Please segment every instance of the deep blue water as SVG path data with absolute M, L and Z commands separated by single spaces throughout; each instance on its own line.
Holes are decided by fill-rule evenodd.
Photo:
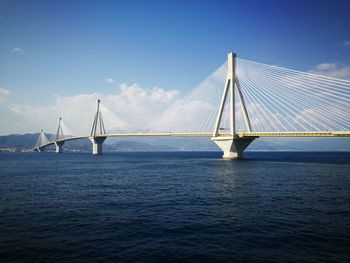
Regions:
M 350 153 L 322 153 L 248 152 L 245 160 L 227 161 L 220 159 L 220 153 L 210 152 L 181 152 L 145 153 L 112 153 L 101 156 L 79 153 L 4 153 L 0 154 L 0 262 L 7 262 L 109 262 L 131 261 L 148 262 L 170 262 L 181 261 L 204 262 L 212 261 L 239 262 L 350 262 Z

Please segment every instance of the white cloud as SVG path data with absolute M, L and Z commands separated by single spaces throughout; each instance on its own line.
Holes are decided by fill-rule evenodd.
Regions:
M 148 127 L 153 120 L 159 116 L 173 102 L 179 97 L 180 92 L 176 90 L 166 90 L 159 88 L 145 89 L 136 84 L 129 85 L 125 84 L 121 84 L 116 94 L 104 94 L 100 93 L 84 94 L 73 96 L 57 96 L 54 104 L 43 107 L 16 104 L 11 106 L 11 111 L 23 116 L 31 122 L 38 126 L 38 130 L 42 127 L 49 132 L 54 132 L 57 124 L 58 118 L 62 117 L 66 125 L 72 130 L 74 134 L 87 134 L 91 131 L 92 122 L 95 112 L 97 99 L 101 99 L 101 109 L 106 129 L 110 132 L 131 131 L 131 129 L 138 130 Z
M 208 116 L 214 109 L 211 104 L 201 101 L 196 100 L 190 101 L 185 101 L 179 100 L 174 104 L 167 110 L 156 120 L 151 124 L 152 132 L 162 132 L 169 133 L 167 132 L 181 133 L 206 132 L 207 128 L 204 124 L 208 117 Z
M 10 51 L 13 53 L 17 53 L 17 54 L 25 52 L 20 48 L 14 48 Z
M 323 71 L 327 71 L 334 70 L 338 67 L 337 66 L 336 64 L 328 63 L 322 63 L 315 66 L 316 70 Z
M 315 74 L 322 75 L 335 78 L 344 79 L 350 80 L 350 66 L 345 66 L 339 65 L 335 63 L 321 63 L 323 64 L 316 65 L 314 69 L 313 69 L 308 72 Z
M 154 132 L 198 133 L 210 133 L 213 131 L 216 114 L 218 110 L 218 103 L 214 104 L 221 98 L 227 73 L 226 68 L 226 63 L 224 63 L 200 83 L 185 96 L 175 102 L 159 117 L 154 120 L 151 125 Z M 167 96 L 162 95 L 162 92 L 159 92 L 160 97 L 164 100 L 168 100 Z
M 350 40 L 343 42 L 343 46 L 348 47 L 350 47 Z
M 9 94 L 10 93 L 9 90 L 4 89 L 0 88 L 0 104 L 2 103 Z
M 177 90 L 168 90 L 156 87 L 150 89 L 146 89 L 135 83 L 131 85 L 121 84 L 115 94 L 105 94 L 99 93 L 83 94 L 72 96 L 57 96 L 53 104 L 46 106 L 37 106 L 16 104 L 11 106 L 11 111 L 19 117 L 23 117 L 21 123 L 27 122 L 26 127 L 34 127 L 37 129 L 43 128 L 48 132 L 55 132 L 59 116 L 62 117 L 66 125 L 73 131 L 74 135 L 85 134 L 89 134 L 95 112 L 97 98 L 102 100 L 101 109 L 106 129 L 108 133 L 122 131 L 134 132 L 163 130 L 168 128 L 167 124 L 171 124 L 178 121 L 177 128 L 181 128 L 184 132 L 184 127 L 189 131 L 190 124 L 199 132 L 209 131 L 212 132 L 213 124 L 212 124 L 216 117 L 216 109 L 213 104 L 218 101 L 221 96 L 226 74 L 225 63 L 203 81 L 188 94 L 180 100 L 180 92 Z
M 350 121 L 348 118 L 348 112 L 341 106 L 335 104 L 332 106 L 328 106 L 326 111 L 315 107 L 306 108 L 302 111 L 297 114 L 295 118 L 296 120 L 304 125 L 306 129 L 313 131 L 318 130 L 324 131 L 333 130 L 347 130 L 350 126 Z M 334 116 L 334 118 L 330 118 L 330 116 Z
M 115 81 L 111 78 L 106 78 L 105 81 L 109 84 L 113 84 Z

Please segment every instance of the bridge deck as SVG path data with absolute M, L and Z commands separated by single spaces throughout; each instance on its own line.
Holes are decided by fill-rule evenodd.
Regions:
M 350 131 L 329 131 L 325 132 L 237 132 L 238 137 L 296 137 L 350 137 Z M 100 135 L 96 137 L 141 137 L 154 136 L 177 137 L 213 137 L 213 133 L 131 133 L 127 134 L 114 134 Z M 221 134 L 218 136 L 232 136 L 228 134 Z
M 239 138 L 240 137 L 349 137 L 350 135 L 350 131 L 328 131 L 326 132 L 246 132 L 238 133 Z
M 325 132 L 237 132 L 238 137 L 242 138 L 247 137 L 350 137 L 350 131 L 329 131 Z M 213 133 L 131 133 L 127 134 L 114 134 L 98 135 L 95 137 L 213 137 Z M 73 137 L 69 137 L 62 139 L 56 142 L 60 142 L 82 139 L 87 139 L 91 136 L 75 136 Z M 39 147 L 45 147 L 56 143 L 53 141 Z M 230 137 L 230 134 L 220 134 L 219 137 Z

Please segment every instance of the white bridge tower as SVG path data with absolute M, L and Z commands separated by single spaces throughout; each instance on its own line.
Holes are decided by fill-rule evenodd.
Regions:
M 91 132 L 89 137 L 93 145 L 93 147 L 92 151 L 94 155 L 101 155 L 102 153 L 102 145 L 106 138 L 106 133 L 103 121 L 102 115 L 100 111 L 100 99 L 98 99 L 97 104 L 96 112 L 93 123 Z M 99 134 L 98 132 L 99 129 Z
M 62 119 L 60 116 L 59 120 L 58 127 L 54 140 L 55 145 L 56 149 L 56 153 L 62 153 L 63 151 L 64 140 L 64 135 L 62 125 Z
M 34 148 L 34 151 L 41 152 L 45 151 L 44 150 L 44 146 L 49 142 L 43 130 L 42 129 L 39 135 L 39 137 L 36 144 Z
M 251 126 L 249 116 L 247 111 L 242 93 L 236 73 L 236 54 L 232 52 L 228 54 L 227 65 L 227 76 L 219 110 L 216 121 L 215 125 L 212 139 L 220 148 L 224 152 L 223 157 L 225 159 L 234 159 L 243 157 L 243 152 L 246 147 L 254 140 L 254 137 L 244 138 L 239 137 L 236 132 L 236 124 L 235 99 L 235 95 L 237 92 L 241 111 L 242 111 L 246 130 L 251 133 Z M 229 116 L 230 126 L 230 134 L 226 134 L 220 135 L 219 132 L 225 105 L 228 98 L 230 102 Z

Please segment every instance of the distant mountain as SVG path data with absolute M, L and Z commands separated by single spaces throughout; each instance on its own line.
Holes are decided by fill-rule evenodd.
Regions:
M 106 150 L 109 151 L 174 151 L 178 150 L 178 149 L 171 146 L 161 145 L 152 145 L 144 142 L 132 141 L 119 141 L 112 144 L 108 144 L 104 145 Z
M 29 149 L 34 147 L 38 139 L 39 135 L 40 134 L 36 133 L 34 134 L 15 134 L 3 136 L 0 136 L 0 147 L 3 148 L 10 148 L 25 149 Z M 51 135 L 46 135 L 49 136 Z
M 128 140 L 117 138 L 108 138 L 105 142 L 103 146 L 104 151 L 219 151 L 219 148 L 208 138 L 161 137 L 136 137 L 132 140 Z M 346 151 L 350 151 L 350 138 L 317 138 L 313 137 L 303 138 L 257 138 L 246 150 L 273 151 Z M 15 150 L 24 150 L 32 149 L 36 144 L 39 134 L 17 134 L 0 136 L 0 149 L 6 150 L 10 149 Z M 81 139 L 83 140 L 67 141 L 64 145 L 64 151 L 77 151 L 90 152 L 92 146 L 89 139 Z M 52 134 L 46 134 L 47 138 L 53 138 Z M 54 146 L 52 146 L 46 150 L 54 150 Z
M 263 150 L 286 151 L 350 151 L 350 138 L 344 137 L 302 137 L 298 138 L 292 137 L 293 138 L 275 137 L 269 138 L 259 138 L 254 141 L 246 150 Z
M 159 150 L 182 151 L 213 151 L 218 150 L 217 146 L 209 138 L 187 137 L 170 137 L 164 136 L 166 137 L 133 137 L 132 143 L 137 143 L 146 144 L 154 148 L 158 148 Z M 125 139 L 115 138 L 110 138 L 105 142 L 109 144 L 117 143 L 121 143 L 123 149 L 125 145 L 124 142 L 126 142 Z M 126 141 L 129 143 L 132 141 Z
M 146 142 L 132 141 L 124 141 L 126 140 L 118 141 L 112 141 L 108 143 L 108 139 L 103 146 L 104 151 L 175 151 L 179 149 L 171 146 L 163 145 L 153 145 Z M 28 150 L 33 149 L 36 144 L 37 140 L 39 136 L 39 132 L 34 134 L 22 134 L 24 135 L 17 134 L 2 136 L 0 136 L 0 149 L 6 150 L 10 149 L 15 150 Z M 82 140 L 69 141 L 65 142 L 64 146 L 64 151 L 73 151 L 90 152 L 92 145 L 89 139 L 80 139 Z M 53 145 L 46 148 L 46 150 L 52 151 L 56 148 Z M 51 134 L 46 134 L 47 138 L 51 138 L 54 136 Z

